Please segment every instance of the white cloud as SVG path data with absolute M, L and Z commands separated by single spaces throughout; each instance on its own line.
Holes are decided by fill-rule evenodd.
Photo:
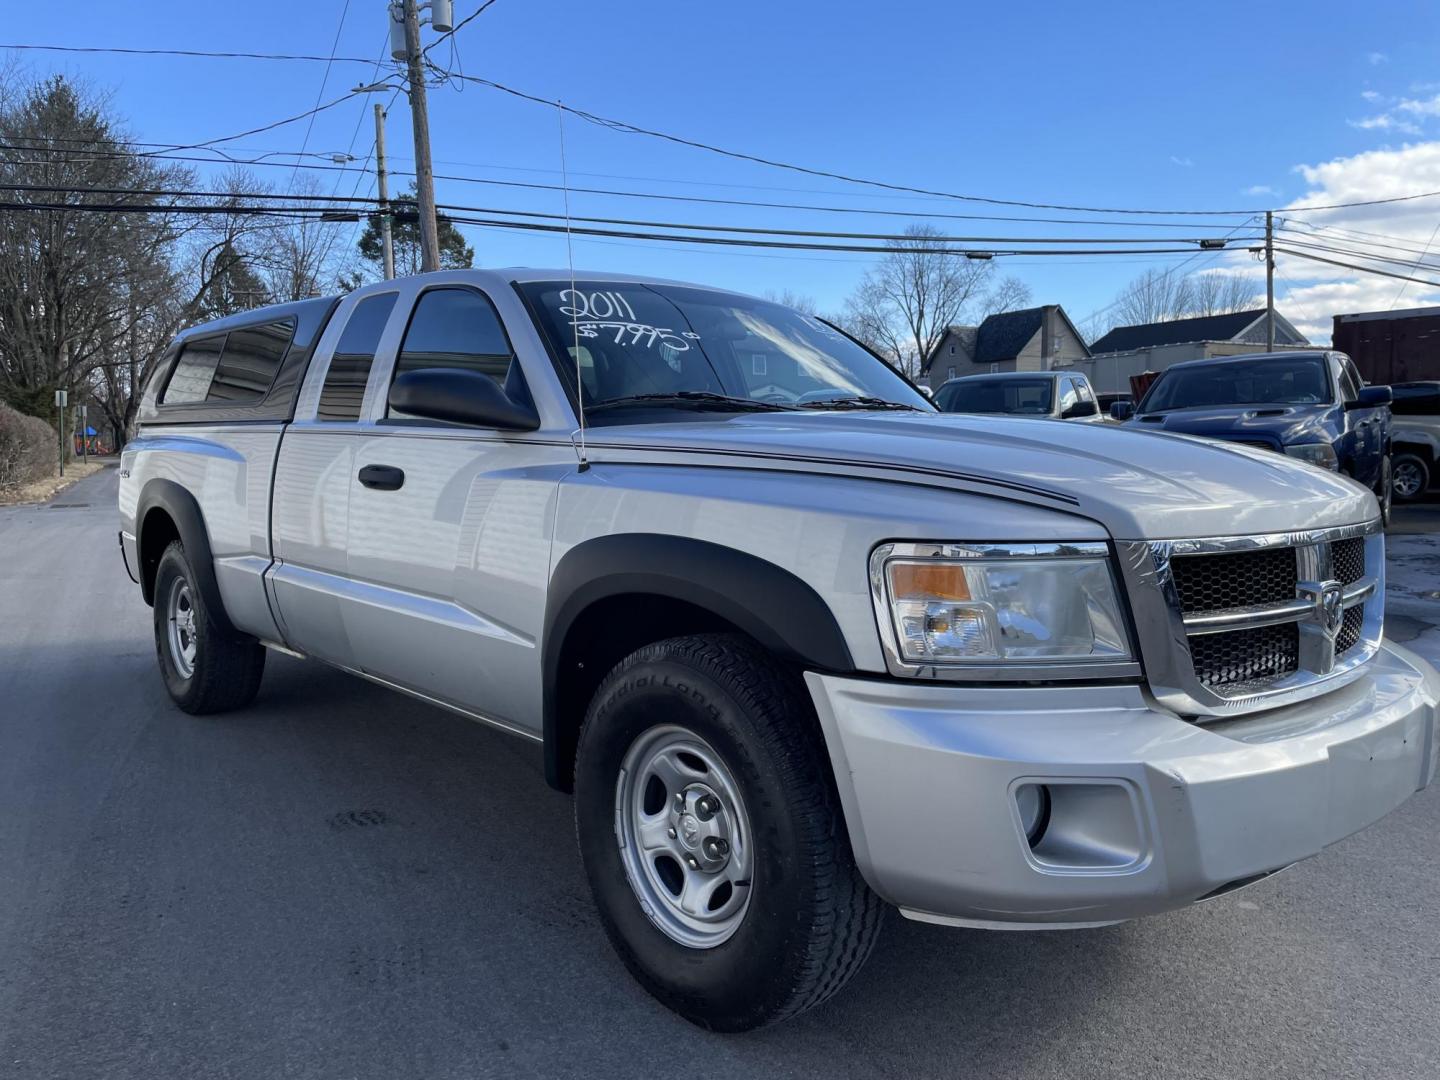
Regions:
M 1194 166 L 1194 160 L 1187 156 L 1183 157 L 1171 155 L 1169 159 L 1171 163 L 1181 167 L 1190 168 Z
M 1428 141 L 1391 149 L 1376 150 L 1295 169 L 1308 188 L 1281 212 L 1276 246 L 1296 252 L 1350 263 L 1363 262 L 1403 277 L 1413 272 L 1411 266 L 1431 241 L 1440 209 L 1440 197 L 1330 210 L 1306 210 L 1302 207 L 1377 200 L 1440 191 L 1440 141 Z M 1402 280 L 1320 263 L 1282 251 L 1278 256 L 1277 307 L 1315 343 L 1329 342 L 1334 314 L 1440 304 L 1440 286 L 1411 282 L 1401 295 Z M 1419 277 L 1440 283 L 1440 241 L 1439 237 L 1427 260 L 1437 264 L 1434 272 L 1420 270 Z M 1397 261 L 1377 264 L 1376 256 Z M 1333 249 L 1321 251 L 1303 244 Z
M 1351 126 L 1359 129 L 1370 130 L 1393 131 L 1408 134 L 1417 135 L 1421 133 L 1417 125 L 1407 120 L 1399 119 L 1388 113 L 1382 113 L 1375 116 L 1346 122 Z
M 1389 62 L 1388 54 L 1377 51 L 1367 52 L 1366 58 L 1369 64 L 1373 66 L 1379 65 Z
M 1440 116 L 1440 93 L 1430 98 L 1422 100 L 1410 99 L 1401 100 L 1396 107 L 1399 111 L 1406 112 L 1416 116 L 1427 117 L 1433 117 Z
M 1279 191 L 1275 188 L 1268 185 L 1256 184 L 1243 189 L 1241 193 L 1248 196 L 1279 196 Z
M 1360 93 L 1360 97 L 1364 100 L 1373 103 L 1382 100 L 1382 95 L 1376 91 L 1367 89 Z

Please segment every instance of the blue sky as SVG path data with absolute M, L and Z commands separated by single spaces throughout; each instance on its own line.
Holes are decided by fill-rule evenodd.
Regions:
M 456 36 L 462 69 L 605 115 L 735 149 L 854 175 L 949 191 L 1046 202 L 1159 209 L 1253 208 L 1440 188 L 1440 12 L 1424 3 L 972 4 L 898 0 L 883 5 L 830 2 L 691 4 L 652 0 L 610 5 L 542 0 L 500 0 Z M 18 6 L 0 36 L 10 42 L 329 54 L 338 29 L 339 55 L 378 57 L 387 23 L 381 0 L 201 4 L 148 0 L 142 6 L 75 2 L 64 9 Z M 322 92 L 323 64 L 29 53 L 22 60 L 33 74 L 63 70 L 108 91 L 136 140 L 190 144 L 308 110 Z M 1009 211 L 878 191 L 766 168 L 572 120 L 566 125 L 571 184 L 729 198 L 810 202 L 913 213 Z M 560 161 L 556 112 L 474 85 L 430 93 L 436 171 L 523 182 L 556 183 Z M 790 288 L 837 307 L 871 261 L 864 255 L 772 255 L 616 241 L 576 240 L 577 264 L 686 278 L 757 292 Z M 570 205 L 578 214 L 778 227 L 890 232 L 905 220 L 576 195 Z M 1061 302 L 1077 321 L 1107 304 L 1128 278 L 1181 257 L 1013 260 L 1003 267 L 1030 285 L 1036 302 Z M 1331 312 L 1389 306 L 1401 283 L 1281 258 L 1280 309 L 1308 328 L 1327 328 Z M 371 98 L 358 98 L 318 115 L 307 141 L 305 121 L 226 145 L 236 154 L 290 150 L 369 152 Z M 1440 198 L 1394 208 L 1304 215 L 1311 223 L 1380 232 L 1421 247 L 1440 218 Z M 481 265 L 563 265 L 563 238 L 469 229 Z M 559 212 L 559 193 L 440 181 L 441 202 Z M 1183 234 L 1178 230 L 948 221 L 944 230 L 974 236 Z M 393 168 L 411 168 L 410 122 L 401 98 L 387 126 Z M 322 93 L 328 101 L 372 74 L 361 64 L 335 64 Z M 372 190 L 369 176 L 314 172 L 324 191 Z M 1440 301 L 1437 290 L 1409 285 L 1398 306 Z M 1260 269 L 1243 255 L 1187 263 Z M 272 167 L 255 170 L 283 191 L 292 170 Z M 480 0 L 456 0 L 457 20 L 474 10 Z

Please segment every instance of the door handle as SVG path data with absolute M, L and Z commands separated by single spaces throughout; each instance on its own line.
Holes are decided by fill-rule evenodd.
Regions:
M 365 487 L 378 490 L 396 490 L 403 486 L 405 478 L 404 471 L 400 468 L 386 465 L 373 464 L 362 467 L 359 471 L 358 478 L 360 483 Z

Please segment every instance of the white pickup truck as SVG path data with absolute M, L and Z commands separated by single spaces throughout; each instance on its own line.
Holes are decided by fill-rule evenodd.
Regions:
M 152 607 L 160 673 L 178 707 L 197 714 L 250 704 L 269 648 L 314 658 L 541 744 L 550 783 L 574 793 L 579 846 L 605 930 L 636 979 L 674 1010 L 705 1027 L 738 1031 L 790 1016 L 833 995 L 867 958 L 888 903 L 910 918 L 985 929 L 1092 927 L 1186 906 L 1259 880 L 1380 819 L 1433 779 L 1440 677 L 1420 659 L 1382 639 L 1385 547 L 1373 494 L 1342 476 L 1244 446 L 1090 425 L 942 414 L 893 370 L 833 326 L 775 304 L 722 291 L 642 278 L 532 270 L 447 272 L 376 284 L 345 296 L 260 309 L 184 332 L 144 393 L 139 434 L 123 453 L 119 503 L 124 563 Z

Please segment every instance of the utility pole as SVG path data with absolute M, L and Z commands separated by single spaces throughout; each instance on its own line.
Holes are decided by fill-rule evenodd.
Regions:
M 68 404 L 68 391 L 58 388 L 55 392 L 55 404 L 57 411 L 59 434 L 59 474 L 63 479 L 65 464 L 65 426 L 64 421 L 66 408 Z
M 418 0 L 401 0 L 404 24 L 404 34 L 408 75 L 408 95 L 411 108 L 415 150 L 416 181 L 423 273 L 439 269 L 439 255 L 433 174 L 430 146 L 427 99 L 420 39 Z
M 377 191 L 381 207 L 381 230 L 383 253 L 384 276 L 387 281 L 395 278 L 394 253 L 392 231 L 392 221 L 388 199 L 384 122 L 385 113 L 381 104 L 377 102 L 374 107 L 377 173 Z
M 1275 267 L 1273 241 L 1273 211 L 1266 210 L 1265 250 L 1266 272 L 1266 320 L 1267 352 L 1274 352 L 1275 346 L 1274 271 Z

